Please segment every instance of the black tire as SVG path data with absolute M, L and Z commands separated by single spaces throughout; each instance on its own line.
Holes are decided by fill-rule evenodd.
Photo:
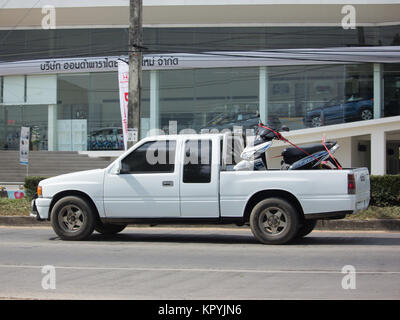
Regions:
M 100 221 L 96 224 L 95 229 L 95 231 L 104 235 L 113 235 L 118 233 L 122 231 L 126 228 L 127 225 L 121 224 L 117 224 L 103 223 Z
M 279 198 L 268 198 L 258 203 L 253 209 L 250 215 L 250 226 L 253 234 L 257 240 L 264 244 L 283 244 L 287 243 L 293 239 L 297 233 L 299 228 L 299 215 L 296 209 L 286 200 Z
M 299 229 L 296 235 L 295 236 L 296 239 L 299 239 L 304 237 L 312 232 L 316 225 L 317 221 L 318 220 L 303 220 L 302 224 Z
M 93 209 L 87 201 L 77 196 L 67 196 L 57 201 L 51 212 L 51 222 L 54 232 L 63 240 L 85 240 L 93 233 L 97 218 Z
M 373 119 L 373 109 L 372 109 L 369 107 L 362 107 L 359 112 L 359 116 L 361 120 L 369 120 Z

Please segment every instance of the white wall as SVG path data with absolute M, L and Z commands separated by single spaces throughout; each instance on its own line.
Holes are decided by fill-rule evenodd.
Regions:
M 22 104 L 36 105 L 57 104 L 57 75 L 30 75 L 26 76 L 26 82 L 24 75 L 19 75 L 17 76 L 4 76 L 4 81 L 3 104 L 10 105 L 24 105 Z
M 370 155 L 371 151 L 371 147 L 370 136 L 361 136 L 359 137 L 352 137 L 352 167 L 365 167 L 370 168 L 371 164 L 371 159 Z M 366 147 L 365 151 L 359 151 L 359 146 Z
M 25 78 L 22 74 L 22 76 L 5 76 L 3 82 L 4 80 L 3 100 L 3 104 L 11 105 L 20 104 L 24 104 L 25 100 Z
M 28 75 L 27 78 L 26 90 L 27 94 L 27 99 L 26 104 L 57 104 L 57 75 Z

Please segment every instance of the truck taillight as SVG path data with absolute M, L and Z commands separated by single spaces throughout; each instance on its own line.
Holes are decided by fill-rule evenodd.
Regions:
M 356 186 L 354 174 L 348 174 L 348 194 L 355 194 L 356 188 Z

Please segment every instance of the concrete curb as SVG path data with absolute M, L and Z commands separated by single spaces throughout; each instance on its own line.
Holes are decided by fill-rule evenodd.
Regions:
M 363 220 L 346 220 L 342 219 L 340 220 L 319 220 L 315 229 L 316 230 L 345 230 L 388 231 L 400 231 L 400 219 L 385 219 Z M 50 221 L 37 221 L 35 218 L 27 216 L 0 216 L 0 226 L 50 226 Z M 232 225 L 197 225 L 185 224 L 183 225 L 157 225 L 157 227 L 178 227 L 183 228 L 187 227 L 194 228 L 209 227 L 211 226 L 219 228 L 247 228 L 247 226 L 239 227 Z M 148 227 L 148 225 L 129 225 L 133 227 Z
M 400 219 L 376 219 L 372 220 L 321 220 L 317 222 L 316 230 L 354 230 L 377 231 L 400 231 Z
M 48 221 L 37 221 L 34 217 L 26 216 L 0 216 L 0 226 L 50 226 L 50 222 Z

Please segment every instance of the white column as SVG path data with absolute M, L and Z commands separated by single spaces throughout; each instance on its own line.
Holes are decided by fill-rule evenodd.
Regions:
M 49 105 L 48 106 L 48 151 L 56 151 L 57 149 L 57 105 L 55 104 L 51 104 Z
M 386 174 L 386 138 L 384 130 L 377 130 L 371 134 L 371 175 L 382 175 Z
M 160 129 L 160 122 L 159 101 L 159 71 L 157 70 L 154 70 L 150 71 L 150 130 L 155 131 L 154 129 Z
M 266 124 L 268 123 L 268 72 L 267 67 L 264 66 L 259 68 L 259 106 L 260 118 L 263 123 Z
M 339 150 L 334 155 L 339 161 L 341 165 L 345 168 L 349 168 L 353 167 L 352 160 L 352 138 L 350 137 L 346 137 L 348 138 L 337 139 L 337 141 L 340 146 Z
M 383 64 L 375 63 L 373 65 L 373 96 L 374 100 L 373 104 L 374 110 L 374 118 L 377 119 L 381 118 L 382 114 L 384 92 L 383 91 Z

